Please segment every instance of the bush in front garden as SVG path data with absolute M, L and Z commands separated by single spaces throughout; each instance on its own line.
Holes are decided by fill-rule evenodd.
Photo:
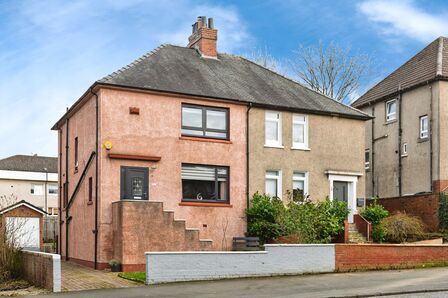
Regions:
M 380 224 L 380 228 L 384 231 L 385 240 L 389 242 L 396 243 L 402 243 L 407 241 L 411 239 L 421 238 L 424 233 L 425 227 L 421 219 L 417 217 L 398 212 L 398 213 L 388 217 L 382 220 Z
M 248 229 L 250 236 L 258 236 L 263 243 L 275 241 L 276 242 L 286 241 L 290 243 L 329 243 L 332 239 L 343 231 L 344 227 L 343 223 L 349 212 L 345 203 L 341 202 L 333 202 L 328 199 L 318 202 L 312 202 L 308 200 L 302 200 L 298 202 L 292 201 L 286 206 L 278 199 L 256 193 L 253 197 L 251 207 L 247 209 L 248 223 Z
M 383 230 L 380 224 L 383 219 L 389 216 L 389 212 L 381 205 L 375 200 L 373 204 L 368 206 L 362 211 L 361 215 L 368 221 L 372 224 L 372 235 L 374 242 L 383 242 L 385 239 L 385 235 Z

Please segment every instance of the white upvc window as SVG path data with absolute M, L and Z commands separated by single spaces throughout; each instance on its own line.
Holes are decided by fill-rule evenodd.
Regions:
M 292 184 L 293 189 L 293 194 L 295 195 L 296 193 L 301 192 L 301 195 L 305 196 L 309 194 L 308 191 L 308 172 L 293 171 L 293 186 Z
M 282 195 L 282 178 L 281 171 L 277 170 L 267 170 L 265 176 L 265 192 L 266 194 L 271 196 L 272 197 L 277 197 L 281 199 Z
M 31 187 L 30 193 L 33 195 L 44 195 L 44 185 L 42 184 L 32 184 Z
M 365 152 L 365 169 L 369 169 L 370 167 L 370 149 L 366 149 Z
M 293 129 L 292 136 L 292 149 L 309 149 L 308 144 L 308 117 L 305 115 L 297 114 L 293 114 L 293 121 L 292 125 Z
M 282 121 L 281 112 L 273 111 L 265 111 L 265 146 L 272 147 L 282 147 Z
M 402 154 L 401 154 L 403 157 L 408 155 L 408 145 L 407 143 L 403 143 L 402 148 Z
M 396 116 L 397 112 L 396 106 L 396 99 L 394 99 L 387 102 L 386 103 L 386 122 L 396 120 Z
M 57 195 L 58 193 L 58 185 L 56 184 L 48 184 L 48 194 L 51 195 Z
M 427 138 L 429 137 L 429 133 L 428 116 L 426 115 L 420 117 L 420 138 L 423 139 Z

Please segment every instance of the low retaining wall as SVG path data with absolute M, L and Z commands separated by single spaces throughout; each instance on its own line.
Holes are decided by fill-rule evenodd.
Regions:
M 399 212 L 404 212 L 408 214 L 420 217 L 427 227 L 429 231 L 433 232 L 437 232 L 439 228 L 439 219 L 438 215 L 439 203 L 439 194 L 425 194 L 423 195 L 416 195 L 399 197 L 389 198 L 383 198 L 377 199 L 377 203 L 381 204 L 387 210 L 391 213 Z M 367 205 L 372 204 L 374 200 L 368 200 Z
M 414 244 L 325 244 L 320 245 L 292 244 L 265 245 L 265 251 L 247 252 L 210 251 L 206 252 L 146 252 L 146 284 L 154 284 L 170 282 L 263 276 L 286 275 L 374 269 L 388 269 L 412 267 L 427 265 L 448 265 L 448 245 Z
M 315 273 L 331 272 L 335 270 L 334 254 L 335 250 L 333 244 L 323 245 L 283 245 L 265 245 L 265 251 L 247 252 L 210 251 L 206 252 L 150 252 L 146 253 L 146 262 L 147 284 L 154 284 L 167 282 L 201 280 L 247 277 Z
M 30 251 L 23 251 L 23 269 L 24 279 L 34 285 L 45 288 L 54 292 L 61 292 L 61 262 L 60 255 L 54 254 Z
M 448 245 L 414 244 L 342 244 L 335 247 L 335 262 L 337 271 L 348 271 L 374 269 L 394 269 L 412 267 L 424 265 L 448 265 Z

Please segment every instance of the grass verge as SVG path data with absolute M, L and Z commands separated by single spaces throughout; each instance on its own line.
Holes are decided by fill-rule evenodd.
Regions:
M 133 281 L 141 283 L 145 283 L 146 279 L 146 273 L 144 272 L 122 272 L 118 274 L 119 277 Z

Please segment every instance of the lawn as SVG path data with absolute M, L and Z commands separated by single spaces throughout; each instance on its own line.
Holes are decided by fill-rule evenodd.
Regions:
M 144 272 L 122 272 L 118 274 L 119 277 L 130 280 L 142 283 L 145 283 L 146 279 L 146 273 Z

